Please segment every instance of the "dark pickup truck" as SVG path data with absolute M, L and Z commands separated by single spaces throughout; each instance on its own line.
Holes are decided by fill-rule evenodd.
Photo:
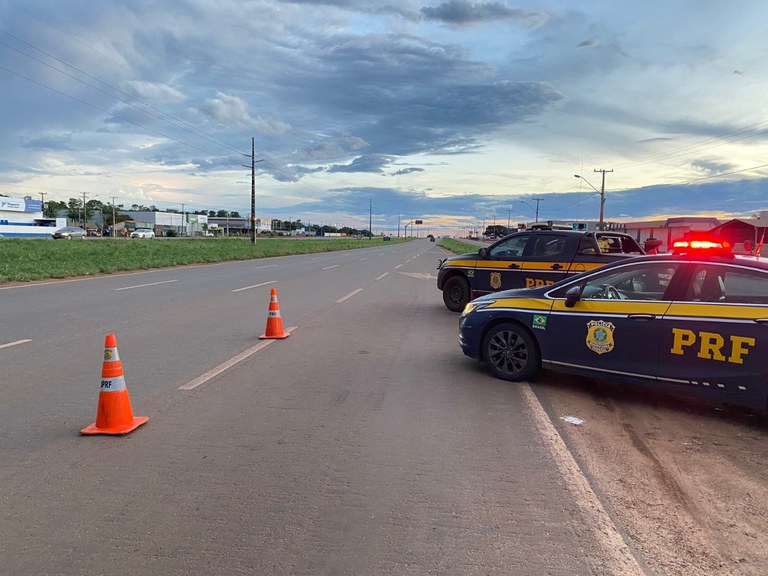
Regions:
M 543 229 L 534 229 L 511 234 L 473 254 L 458 255 L 440 261 L 438 268 L 437 287 L 442 291 L 445 304 L 452 311 L 460 312 L 470 300 L 482 294 L 516 288 L 527 288 L 549 285 L 567 276 L 590 270 L 616 260 L 645 254 L 643 250 L 633 237 L 624 233 L 612 231 L 582 231 Z

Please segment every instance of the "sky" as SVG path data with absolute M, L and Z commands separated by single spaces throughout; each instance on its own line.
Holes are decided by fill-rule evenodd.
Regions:
M 605 220 L 614 222 L 663 219 L 678 216 L 751 217 L 768 208 L 768 67 L 767 3 L 762 0 L 646 0 L 642 2 L 571 1 L 367 0 L 174 0 L 0 1 L 0 111 L 0 195 L 65 201 L 72 197 L 187 211 L 224 209 L 250 215 L 253 158 L 257 217 L 364 228 L 388 234 L 419 218 L 432 233 L 453 234 L 483 226 L 542 220 L 597 220 L 603 188 Z

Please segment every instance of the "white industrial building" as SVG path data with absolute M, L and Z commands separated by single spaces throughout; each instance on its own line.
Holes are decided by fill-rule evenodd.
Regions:
M 140 228 L 151 228 L 157 236 L 166 236 L 169 230 L 173 230 L 180 236 L 199 236 L 204 234 L 208 226 L 208 216 L 204 215 L 188 213 L 141 211 L 131 211 L 121 210 L 120 214 L 129 216 L 133 222 L 126 222 L 126 227 L 130 230 Z
M 47 218 L 43 217 L 42 202 L 38 200 L 0 196 L 0 235 L 4 237 L 46 237 L 50 238 L 52 233 L 59 228 L 66 226 L 66 218 Z

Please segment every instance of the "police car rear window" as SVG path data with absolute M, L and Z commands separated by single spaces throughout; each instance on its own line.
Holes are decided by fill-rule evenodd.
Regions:
M 685 300 L 699 302 L 719 302 L 726 303 L 759 304 L 764 305 L 768 304 L 768 273 L 761 270 L 749 270 L 732 267 L 701 264 L 695 269 Z
M 597 238 L 597 242 L 601 252 L 608 254 L 644 254 L 639 245 L 632 237 L 621 235 L 614 235 L 602 233 L 598 233 Z

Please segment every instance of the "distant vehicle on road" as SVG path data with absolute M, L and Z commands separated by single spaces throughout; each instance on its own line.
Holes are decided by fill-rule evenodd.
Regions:
M 137 229 L 130 233 L 130 238 L 139 238 L 141 239 L 146 238 L 154 238 L 155 234 L 153 230 L 149 229 L 145 229 Z
M 703 394 L 728 403 L 765 410 L 768 405 L 768 356 L 765 352 L 768 341 L 768 261 L 759 258 L 735 255 L 723 246 L 709 241 L 676 242 L 674 254 L 643 256 L 616 261 L 598 269 L 539 288 L 509 290 L 482 296 L 468 303 L 460 319 L 459 343 L 465 355 L 483 361 L 493 375 L 503 380 L 517 381 L 531 379 L 543 368 L 590 377 L 612 379 L 664 389 Z
M 86 232 L 83 228 L 77 227 L 64 227 L 57 230 L 51 234 L 53 239 L 59 239 L 86 238 Z

